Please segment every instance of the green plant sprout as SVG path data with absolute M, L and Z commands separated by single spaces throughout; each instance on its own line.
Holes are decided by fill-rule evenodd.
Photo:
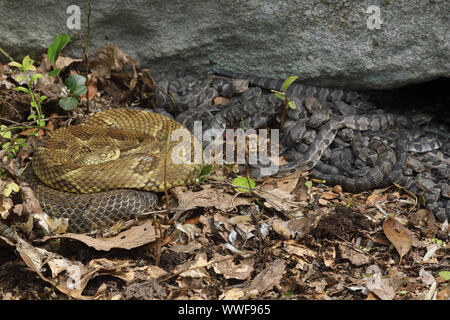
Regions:
M 297 79 L 298 79 L 298 76 L 291 76 L 284 81 L 282 87 L 282 91 L 270 90 L 274 92 L 277 97 L 283 101 L 282 109 L 282 116 L 280 124 L 280 131 L 282 131 L 286 117 L 287 111 L 289 108 L 293 109 L 297 109 L 295 104 L 286 94 L 286 92 L 290 85 Z
M 238 176 L 232 180 L 232 184 L 236 192 L 253 192 L 253 188 L 255 188 L 256 184 L 254 180 L 250 178 L 246 177 Z
M 63 97 L 59 99 L 58 104 L 60 107 L 67 111 L 70 111 L 74 109 L 78 106 L 78 98 L 85 94 L 88 90 L 85 84 L 86 82 L 86 78 L 77 74 L 75 74 L 65 79 L 64 84 L 67 89 L 69 93 L 68 96 Z M 49 76 L 59 76 L 61 69 L 56 67 L 56 62 L 58 59 L 61 52 L 64 48 L 70 41 L 70 36 L 66 34 L 56 37 L 53 43 L 49 46 L 47 54 L 49 59 L 52 63 L 54 68 L 49 74 Z
M 0 52 L 7 57 L 10 61 L 8 65 L 17 68 L 22 73 L 17 78 L 17 82 L 25 81 L 25 86 L 18 85 L 15 89 L 17 91 L 24 92 L 30 96 L 31 100 L 30 105 L 31 107 L 30 114 L 26 120 L 33 120 L 37 125 L 19 126 L 14 126 L 8 127 L 4 125 L 0 125 L 0 137 L 3 139 L 1 147 L 2 149 L 7 151 L 7 155 L 10 159 L 14 157 L 26 143 L 26 138 L 20 138 L 18 134 L 13 135 L 13 131 L 19 129 L 29 129 L 36 128 L 36 130 L 31 131 L 29 135 L 38 135 L 38 130 L 45 127 L 44 116 L 42 112 L 41 103 L 47 99 L 46 95 L 41 95 L 33 90 L 33 85 L 38 79 L 42 78 L 42 74 L 36 72 L 36 68 L 34 65 L 34 60 L 27 55 L 22 61 L 22 63 L 17 62 L 7 54 L 4 50 L 0 48 Z
M 30 115 L 26 120 L 32 120 L 36 121 L 37 126 L 41 128 L 45 126 L 45 121 L 43 121 L 43 116 L 41 106 L 42 102 L 48 98 L 45 95 L 41 96 L 37 93 L 33 91 L 32 85 L 37 79 L 42 78 L 42 74 L 36 73 L 31 76 L 30 77 L 30 73 L 35 72 L 36 68 L 34 65 L 34 60 L 27 55 L 21 63 L 15 61 L 11 58 L 12 61 L 7 65 L 15 67 L 23 73 L 17 77 L 17 81 L 21 81 L 24 80 L 26 84 L 26 87 L 22 86 L 17 86 L 14 90 L 23 92 L 27 94 L 32 98 L 30 104 L 32 108 Z

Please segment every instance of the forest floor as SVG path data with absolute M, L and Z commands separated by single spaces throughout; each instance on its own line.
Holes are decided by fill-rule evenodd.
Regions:
M 32 191 L 20 180 L 20 170 L 30 162 L 36 142 L 55 128 L 80 121 L 87 116 L 86 96 L 82 97 L 80 106 L 72 111 L 64 111 L 57 104 L 64 86 L 61 79 L 75 73 L 85 74 L 82 60 L 63 56 L 59 66 L 63 70 L 58 78 L 49 77 L 48 60 L 45 55 L 36 61 L 37 71 L 44 76 L 36 81 L 35 90 L 49 98 L 42 106 L 47 119 L 46 126 L 37 136 L 30 136 L 30 100 L 28 94 L 13 90 L 20 84 L 20 72 L 6 64 L 0 64 L 0 123 L 3 129 L 15 127 L 14 133 L 28 141 L 10 161 L 5 146 L 0 152 L 1 180 L 0 223 L 14 226 L 14 235 L 0 237 L 0 299 L 231 299 L 392 300 L 446 300 L 450 298 L 449 224 L 437 222 L 431 213 L 421 207 L 421 201 L 399 186 L 353 194 L 345 192 L 339 186 L 331 187 L 309 179 L 307 172 L 280 179 L 269 178 L 257 181 L 252 193 L 238 191 L 230 184 L 236 174 L 232 166 L 214 166 L 203 182 L 192 187 L 178 187 L 169 191 L 170 208 L 184 208 L 164 213 L 165 205 L 162 194 L 158 210 L 127 230 L 109 237 L 93 237 L 73 234 L 45 235 L 37 229 L 35 215 L 40 209 Z M 102 110 L 109 106 L 152 106 L 151 70 L 138 69 L 135 62 L 116 47 L 103 49 L 104 55 L 91 61 L 89 92 L 90 112 Z M 2 148 L 8 138 L 2 135 Z

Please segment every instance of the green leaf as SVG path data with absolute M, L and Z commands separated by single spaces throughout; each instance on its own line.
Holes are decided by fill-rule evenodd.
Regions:
M 60 35 L 55 38 L 54 42 L 50 45 L 48 49 L 48 53 L 47 53 L 50 60 L 54 65 L 64 47 L 68 44 L 70 40 L 70 36 L 67 34 L 63 34 L 65 35 Z
M 30 80 L 31 82 L 32 83 L 38 79 L 42 78 L 43 75 L 41 74 L 36 74 L 32 76 Z
M 30 114 L 27 118 L 27 120 L 31 120 L 36 118 L 38 116 L 35 114 Z
M 86 78 L 83 76 L 76 74 L 74 74 L 66 79 L 64 83 L 65 86 L 69 89 L 71 94 L 73 94 L 79 90 L 79 87 L 84 86 L 86 81 Z
M 2 128 L 0 132 L 0 136 L 1 136 L 6 139 L 11 139 L 11 131 L 6 129 L 6 130 L 3 129 L 3 125 Z
M 309 180 L 305 182 L 305 185 L 309 191 L 312 187 L 312 181 Z
M 45 121 L 43 120 L 38 120 L 36 121 L 38 126 L 41 127 L 45 127 Z
M 32 107 L 37 107 L 37 105 L 36 101 L 31 101 L 30 104 Z
M 298 76 L 292 76 L 288 78 L 287 78 L 284 82 L 282 86 L 282 91 L 285 92 L 290 85 L 297 79 L 298 79 Z
M 210 164 L 208 165 L 207 165 L 203 167 L 202 168 L 198 175 L 198 177 L 206 176 L 210 174 L 212 170 L 213 166 L 214 165 Z
M 21 138 L 17 138 L 19 139 L 15 139 L 15 143 L 18 144 L 22 145 L 25 144 L 26 140 L 27 139 Z
M 4 149 L 4 150 L 8 148 L 11 144 L 11 142 L 7 142 L 2 145 L 2 149 Z
M 293 297 L 294 293 L 293 291 L 289 290 L 284 292 L 283 291 L 282 298 L 287 299 Z
M 77 97 L 84 95 L 87 91 L 87 87 L 83 85 L 80 86 L 76 87 L 75 87 L 72 92 L 71 90 L 72 95 L 76 96 Z
M 18 77 L 17 75 L 16 81 L 19 82 L 20 82 L 25 78 L 24 75 L 19 75 Z
M 31 136 L 35 136 L 39 137 L 39 130 L 37 129 L 34 131 L 29 132 L 30 137 Z
M 60 73 L 61 69 L 59 68 L 56 69 L 48 73 L 48 75 L 52 77 L 56 76 Z
M 64 97 L 59 100 L 58 103 L 64 110 L 68 111 L 72 110 L 76 108 L 78 104 L 78 100 L 76 98 L 70 97 Z
M 39 105 L 41 103 L 48 98 L 47 96 L 43 95 L 39 98 Z
M 16 91 L 20 91 L 25 93 L 30 94 L 30 93 L 29 89 L 21 86 L 15 88 Z
M 23 65 L 15 61 L 11 61 L 13 62 L 9 62 L 8 65 L 11 66 L 16 67 L 20 69 L 24 68 L 21 66 Z
M 241 188 L 236 188 L 234 189 L 238 192 L 251 192 L 252 190 L 256 185 L 255 181 L 253 179 L 245 177 L 237 177 L 233 179 L 232 182 L 233 185 L 239 187 L 243 187 Z M 244 188 L 246 189 L 241 189 Z
M 282 100 L 285 99 L 285 95 L 281 93 L 275 93 L 276 97 Z
M 25 56 L 23 60 L 22 65 L 24 72 L 29 71 L 34 71 L 37 69 L 33 66 L 34 60 L 32 59 L 27 55 L 28 56 Z
M 445 280 L 445 281 L 449 281 L 450 279 L 450 271 L 442 271 L 438 272 L 439 276 Z
M 14 192 L 18 192 L 20 189 L 20 187 L 14 182 L 10 182 L 3 191 L 3 195 L 7 197 L 14 191 Z
M 288 102 L 288 106 L 290 109 L 294 109 L 295 110 L 296 109 L 296 105 L 293 101 L 289 100 Z

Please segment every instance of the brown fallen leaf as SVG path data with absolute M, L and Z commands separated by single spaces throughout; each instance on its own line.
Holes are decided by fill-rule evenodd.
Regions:
M 318 255 L 314 251 L 310 249 L 303 245 L 297 243 L 293 241 L 286 241 L 284 247 L 285 250 L 291 255 L 295 255 L 299 257 L 308 258 L 314 258 Z
M 4 219 L 6 219 L 9 215 L 9 211 L 13 206 L 14 205 L 12 200 L 10 197 L 6 197 L 2 195 L 0 195 L 0 216 Z
M 367 268 L 366 273 L 371 275 L 365 279 L 367 288 L 368 289 L 379 298 L 383 300 L 392 300 L 395 296 L 395 290 L 392 285 L 390 279 L 382 277 L 381 271 L 378 266 L 372 265 Z
M 366 205 L 370 206 L 371 207 L 375 207 L 377 202 L 387 201 L 387 194 L 380 194 L 378 191 L 380 190 L 375 190 L 372 194 L 367 197 L 366 201 Z
M 329 246 L 322 252 L 322 256 L 324 263 L 324 264 L 326 267 L 330 267 L 334 265 L 336 257 L 336 251 L 334 246 Z
M 444 288 L 439 291 L 437 295 L 437 300 L 447 300 L 447 302 L 450 298 L 450 286 L 448 283 Z
M 209 265 L 206 253 L 202 252 L 197 254 L 194 260 L 190 260 L 176 267 L 173 272 L 180 275 L 182 277 L 199 278 L 208 277 L 208 272 L 204 269 Z
M 252 280 L 250 284 L 246 289 L 246 294 L 242 299 L 247 299 L 254 295 L 258 295 L 270 289 L 279 284 L 285 272 L 285 261 L 278 259 L 273 262 L 265 269 L 262 271 Z
M 396 249 L 400 256 L 399 265 L 401 262 L 402 258 L 410 249 L 412 245 L 413 240 L 410 233 L 408 229 L 403 226 L 402 224 L 395 219 L 389 219 L 384 221 L 383 226 L 383 230 L 387 238 L 389 239 Z
M 151 265 L 147 266 L 141 268 L 144 270 L 149 278 L 158 278 L 164 276 L 168 274 L 165 270 L 159 267 Z M 137 270 L 139 270 L 138 268 Z
M 59 98 L 62 94 L 63 90 L 63 85 L 62 81 L 58 81 L 58 78 L 49 76 L 47 71 L 43 70 L 41 69 L 43 68 L 38 68 L 38 72 L 42 74 L 42 77 L 38 80 L 36 85 L 35 86 L 36 90 L 37 90 L 50 99 L 55 99 Z
M 81 294 L 90 280 L 99 275 L 110 275 L 121 279 L 128 282 L 134 279 L 134 271 L 129 268 L 133 265 L 128 261 L 114 261 L 103 258 L 91 260 L 87 266 L 84 265 L 78 261 L 72 261 L 54 253 L 41 248 L 37 248 L 18 237 L 17 236 L 16 248 L 21 258 L 29 268 L 38 274 L 40 278 L 56 287 L 58 290 L 70 297 L 85 300 L 91 300 L 95 296 L 86 296 Z M 51 272 L 50 276 L 43 275 L 42 271 L 45 264 L 49 266 Z
M 370 263 L 370 258 L 367 256 L 355 250 L 351 247 L 344 244 L 340 245 L 339 246 L 339 251 L 342 258 L 350 260 L 351 263 L 355 265 L 359 266 Z
M 380 300 L 376 295 L 371 292 L 370 292 L 368 296 L 367 296 L 365 300 Z
M 88 84 L 89 100 L 92 100 L 96 95 L 98 91 L 98 81 L 96 77 L 94 76 L 93 76 L 89 79 Z M 84 98 L 86 98 L 87 93 L 82 96 Z
M 315 215 L 313 216 L 309 216 L 287 221 L 284 221 L 280 219 L 274 219 L 272 224 L 274 231 L 281 235 L 285 239 L 295 239 L 299 240 L 310 234 L 317 226 L 321 216 Z
M 266 181 L 261 187 L 261 190 L 254 191 L 257 195 L 266 200 L 264 204 L 269 208 L 273 208 L 277 210 L 281 210 L 288 211 L 294 208 L 298 207 L 295 203 L 296 194 L 293 192 L 296 187 L 300 177 L 299 174 L 297 174 L 281 179 L 274 179 Z
M 176 244 L 169 247 L 169 250 L 178 253 L 190 253 L 201 248 L 202 246 L 199 242 L 194 240 L 195 241 L 190 241 L 189 243 L 185 245 L 183 244 Z
M 329 200 L 337 199 L 339 196 L 340 195 L 330 191 L 325 191 L 321 193 L 320 197 L 324 199 Z
M 221 300 L 238 300 L 244 296 L 245 294 L 245 290 L 241 288 L 233 288 L 229 290 L 220 295 L 219 298 Z
M 58 238 L 67 238 L 79 241 L 99 251 L 108 251 L 113 248 L 130 249 L 138 247 L 155 241 L 155 231 L 151 219 L 141 225 L 132 227 L 128 230 L 124 231 L 113 237 L 109 238 L 93 238 L 87 235 L 81 234 L 64 234 L 44 237 L 41 241 L 45 241 Z
M 410 215 L 409 222 L 417 228 L 419 228 L 422 234 L 423 235 L 428 238 L 433 238 L 438 230 L 438 225 L 437 227 L 434 214 L 429 211 L 424 209 L 420 209 Z
M 63 70 L 70 65 L 75 62 L 81 62 L 82 60 L 83 59 L 71 58 L 66 56 L 60 55 L 56 61 L 55 63 L 55 67 L 60 69 Z M 46 71 L 50 71 L 51 67 L 53 64 L 48 57 L 48 55 L 44 53 L 42 56 L 41 64 L 40 67 Z
M 89 62 L 90 70 L 97 78 L 102 79 L 111 77 L 111 71 L 121 72 L 124 64 L 134 62 L 130 57 L 116 46 L 109 46 L 102 49 L 97 52 L 98 59 L 97 57 Z
M 227 98 L 220 96 L 214 98 L 214 105 L 227 105 L 231 104 L 231 100 Z
M 214 207 L 225 212 L 235 209 L 238 205 L 250 205 L 253 201 L 253 199 L 240 196 L 231 195 L 215 189 L 208 189 L 207 186 L 201 186 L 206 189 L 199 191 L 193 191 L 183 187 L 176 187 L 171 190 L 173 195 L 178 199 L 179 207 L 186 210 L 201 207 Z
M 227 279 L 247 280 L 250 276 L 254 269 L 254 259 L 249 258 L 242 260 L 239 264 L 235 264 L 231 255 L 223 256 L 219 254 L 215 254 L 213 260 L 219 261 L 212 264 L 212 266 L 215 272 L 222 275 Z
M 24 182 L 20 184 L 21 195 L 23 200 L 24 209 L 24 213 L 33 214 L 38 214 L 43 213 L 43 211 L 37 198 L 34 192 L 28 183 Z

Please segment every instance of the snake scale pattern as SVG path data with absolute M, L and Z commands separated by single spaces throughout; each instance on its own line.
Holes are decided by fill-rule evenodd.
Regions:
M 34 171 L 48 186 L 38 183 L 31 171 L 28 180 L 32 182 L 45 211 L 70 218 L 73 232 L 87 232 L 95 228 L 104 228 L 122 219 L 128 219 L 154 206 L 157 197 L 149 191 L 161 192 L 161 162 L 159 157 L 168 133 L 167 125 L 185 127 L 193 133 L 194 121 L 202 121 L 202 130 L 246 127 L 256 129 L 271 125 L 279 126 L 281 102 L 270 90 L 281 90 L 283 80 L 255 77 L 216 69 L 215 75 L 179 72 L 152 75 L 156 83 L 154 112 L 161 114 L 161 118 L 154 113 L 135 110 L 118 109 L 89 117 L 83 124 L 73 129 L 59 129 L 37 149 L 33 163 Z M 281 138 L 281 151 L 289 162 L 281 166 L 276 176 L 286 176 L 298 170 L 310 170 L 312 176 L 324 180 L 331 185 L 339 184 L 348 192 L 358 192 L 387 186 L 395 182 L 425 198 L 427 208 L 441 220 L 450 217 L 450 188 L 448 182 L 450 171 L 450 131 L 425 114 L 404 115 L 393 113 L 377 108 L 364 93 L 337 89 L 316 87 L 295 83 L 289 87 L 287 94 L 298 107 L 288 111 Z M 198 166 L 187 167 L 170 167 L 170 186 L 191 184 Z M 91 164 L 90 155 L 95 148 L 108 156 L 124 160 L 120 171 L 130 168 L 127 175 L 118 174 L 117 165 L 109 164 L 109 160 Z M 71 156 L 71 165 L 61 161 L 68 156 L 68 137 L 65 130 L 69 130 L 73 140 L 81 141 L 82 147 L 95 146 Z M 99 136 L 114 136 L 114 148 L 101 146 L 94 140 Z M 73 178 L 84 167 L 92 167 L 83 175 L 99 183 L 76 182 Z M 213 101 L 217 95 L 229 98 L 229 105 L 216 105 Z M 253 166 L 252 174 L 259 177 L 261 166 Z M 173 93 L 175 107 L 169 97 L 162 90 Z M 139 134 L 129 132 L 130 128 L 141 128 Z M 49 168 L 44 168 L 41 163 L 53 163 Z M 146 131 L 150 123 L 153 127 L 150 133 Z M 138 157 L 140 163 L 127 158 Z M 98 127 L 106 132 L 99 135 Z M 50 154 L 48 150 L 61 150 Z M 138 184 L 129 184 L 131 179 Z
M 69 219 L 69 231 L 78 232 L 88 232 L 96 230 L 104 230 L 119 221 L 150 211 L 156 203 L 156 197 L 152 192 L 162 192 L 166 183 L 167 188 L 193 183 L 201 164 L 189 163 L 183 160 L 191 160 L 189 151 L 182 148 L 176 151 L 180 158 L 173 162 L 172 152 L 182 138 L 173 142 L 170 135 L 178 129 L 185 129 L 182 125 L 165 116 L 151 112 L 139 110 L 116 108 L 97 113 L 89 117 L 81 124 L 55 130 L 40 143 L 34 153 L 33 170 L 26 173 L 27 180 L 34 188 L 45 212 L 53 216 L 61 216 Z M 36 177 L 46 185 L 38 184 Z
M 435 214 L 438 219 L 443 220 L 450 217 L 449 183 L 450 169 L 450 132 L 448 124 L 436 120 L 425 112 L 404 113 L 391 113 L 379 108 L 370 101 L 370 95 L 352 91 L 332 88 L 325 88 L 295 83 L 287 89 L 287 94 L 298 107 L 288 111 L 283 134 L 281 138 L 283 152 L 289 163 L 281 166 L 275 176 L 280 177 L 288 175 L 298 170 L 310 170 L 314 177 L 325 180 L 330 185 L 341 184 L 346 191 L 357 192 L 384 187 L 394 183 L 400 184 L 424 199 L 426 207 Z M 175 82 L 180 83 L 184 80 L 190 83 L 189 87 L 194 91 L 209 92 L 198 108 L 187 105 L 176 119 L 192 130 L 193 120 L 202 120 L 205 125 L 203 131 L 212 128 L 239 127 L 243 122 L 246 128 L 261 128 L 272 122 L 280 123 L 280 101 L 271 93 L 265 93 L 260 89 L 281 91 L 283 80 L 258 77 L 216 69 L 215 73 L 216 77 L 210 77 L 210 85 L 201 89 L 191 82 L 190 76 L 184 77 L 177 74 Z M 215 106 L 207 97 L 213 95 L 214 89 L 222 96 L 230 97 L 231 103 L 227 106 Z M 245 80 L 250 87 L 244 90 L 235 82 Z M 260 168 L 256 165 L 252 172 L 256 177 L 260 176 Z M 190 93 L 184 92 L 184 102 Z M 170 90 L 170 80 L 165 88 Z M 354 138 L 363 134 L 361 139 Z

